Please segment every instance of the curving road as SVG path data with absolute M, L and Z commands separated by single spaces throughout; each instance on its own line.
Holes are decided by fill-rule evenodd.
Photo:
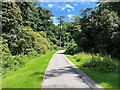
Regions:
M 84 81 L 84 77 L 86 79 L 86 77 L 88 78 L 87 81 L 89 79 L 86 75 L 85 77 L 84 74 L 81 72 L 78 71 L 80 70 L 76 67 L 74 67 L 73 63 L 69 61 L 71 60 L 67 60 L 63 53 L 64 51 L 65 50 L 60 50 L 62 51 L 59 51 L 55 53 L 50 61 L 45 74 L 43 80 L 42 84 L 42 88 L 86 88 L 90 90 L 91 90 L 90 84 L 88 82 L 87 84 L 85 79 Z M 77 68 L 77 71 L 74 69 L 75 68 Z M 95 82 L 90 82 L 90 83 L 94 83 Z M 95 85 L 96 83 L 93 85 L 96 86 L 98 85 Z M 83 75 L 83 78 L 82 77 Z

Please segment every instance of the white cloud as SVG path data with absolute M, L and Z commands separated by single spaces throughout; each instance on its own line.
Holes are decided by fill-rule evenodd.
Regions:
M 92 2 L 98 1 L 96 0 L 89 0 Z
M 56 17 L 51 17 L 51 19 L 55 25 L 58 25 L 58 21 Z
M 76 15 L 74 14 L 69 14 L 66 16 L 70 19 L 74 18 L 72 17 Z
M 55 5 L 53 4 L 48 4 L 47 8 L 48 7 L 51 8 Z
M 66 9 L 67 8 L 62 5 L 57 5 L 56 8 L 56 10 L 61 10 L 62 11 Z
M 60 4 L 62 5 L 57 5 L 56 8 L 56 10 L 62 10 L 60 11 L 67 10 L 69 12 L 72 10 L 74 10 L 74 7 L 72 5 L 68 4 Z
M 73 6 L 69 4 L 65 4 L 66 9 L 67 8 L 71 8 L 70 9 L 74 10 L 74 7 Z
M 62 7 L 61 9 L 62 11 L 66 9 L 66 7 Z
M 71 10 L 69 9 L 66 10 L 69 12 L 71 12 Z
M 55 17 L 51 17 L 52 20 L 55 20 L 57 18 Z
M 56 11 L 60 10 L 64 10 L 64 9 L 61 5 L 57 5 L 55 10 L 58 10 Z
M 77 6 L 78 6 L 78 3 L 75 3 L 72 5 Z

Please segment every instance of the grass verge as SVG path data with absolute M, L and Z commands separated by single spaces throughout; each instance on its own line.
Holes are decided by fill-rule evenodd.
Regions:
M 111 88 L 116 88 L 117 90 L 118 86 L 118 82 L 119 84 L 118 79 L 118 73 L 116 72 L 104 73 L 98 70 L 93 68 L 87 68 L 82 66 L 87 62 L 91 62 L 90 61 L 92 57 L 92 55 L 90 54 L 82 53 L 78 53 L 80 54 L 70 55 L 66 54 L 67 58 L 68 58 L 78 67 L 92 79 L 98 83 L 98 84 L 107 89 L 108 87 L 109 89 L 108 90 Z M 116 64 L 116 61 L 115 62 Z
M 41 87 L 41 83 L 46 69 L 49 61 L 53 55 L 56 51 L 51 51 L 34 59 L 26 63 L 26 65 L 18 70 L 10 74 L 9 74 L 4 78 L 2 78 L 2 88 L 39 88 Z

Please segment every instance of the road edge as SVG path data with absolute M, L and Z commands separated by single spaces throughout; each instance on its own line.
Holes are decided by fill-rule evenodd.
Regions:
M 49 67 L 50 62 L 58 51 L 56 51 L 53 55 L 49 61 L 46 69 L 41 83 L 41 85 L 40 83 L 41 90 L 44 84 L 44 80 L 46 76 L 48 65 Z
M 98 89 L 97 90 L 99 89 L 100 90 L 105 90 L 105 89 L 94 81 L 82 71 L 74 64 L 63 54 L 63 56 L 67 62 L 71 67 L 83 80 L 87 85 L 89 85 L 90 88 L 94 90 Z

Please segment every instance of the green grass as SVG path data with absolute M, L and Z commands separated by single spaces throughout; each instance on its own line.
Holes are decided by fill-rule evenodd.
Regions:
M 0 90 L 2 89 L 2 74 L 0 72 Z
M 51 51 L 34 59 L 26 63 L 26 65 L 18 70 L 10 74 L 9 74 L 4 78 L 2 78 L 2 87 L 5 88 L 39 88 L 41 87 L 41 83 L 46 69 L 49 61 L 55 52 L 56 51 Z
M 118 82 L 119 84 L 118 79 L 118 73 L 103 73 L 97 70 L 88 68 L 82 67 L 84 63 L 89 61 L 90 59 L 91 61 L 92 55 L 90 54 L 82 53 L 78 53 L 80 54 L 70 55 L 66 54 L 67 57 L 78 67 L 92 79 L 102 86 L 102 87 L 107 88 L 117 88 L 118 86 Z M 76 58 L 79 58 L 80 60 L 78 63 L 76 60 Z M 115 62 L 116 64 L 116 61 Z

